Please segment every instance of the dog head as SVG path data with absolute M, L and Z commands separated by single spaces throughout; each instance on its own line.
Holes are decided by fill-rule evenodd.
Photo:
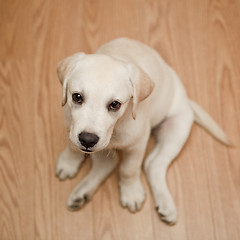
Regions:
M 132 104 L 132 115 L 135 120 L 136 114 L 138 104 L 150 95 L 154 87 L 153 81 L 149 77 L 143 70 L 133 63 L 126 63 L 108 56 L 100 54 L 93 54 L 87 55 L 83 53 L 78 53 L 65 59 L 59 63 L 57 71 L 59 79 L 62 84 L 63 88 L 62 104 L 70 110 L 70 116 L 69 127 L 70 131 L 69 136 L 71 142 L 81 150 L 85 152 L 92 152 L 101 150 L 107 147 L 110 141 L 116 123 L 123 115 L 130 104 Z

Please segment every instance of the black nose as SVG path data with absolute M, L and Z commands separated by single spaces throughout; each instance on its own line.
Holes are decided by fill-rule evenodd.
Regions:
M 81 132 L 83 133 L 80 133 L 78 137 L 80 142 L 84 147 L 89 148 L 93 147 L 99 140 L 99 137 L 95 134 L 90 133 L 86 132 Z

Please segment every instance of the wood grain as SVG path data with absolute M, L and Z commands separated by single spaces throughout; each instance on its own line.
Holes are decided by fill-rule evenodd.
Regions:
M 182 240 L 203 239 L 236 240 L 240 239 L 240 105 L 240 0 L 191 1 L 119 0 L 70 0 L 56 0 L 48 1 L 40 0 L 6 1 L 0 0 L 0 240 L 24 240 L 41 239 L 45 240 L 104 239 L 124 240 L 159 239 L 177 239 Z M 207 110 L 223 128 L 236 148 L 227 148 L 216 141 L 198 126 L 194 126 L 185 147 L 168 171 L 168 183 L 177 205 L 179 217 L 178 223 L 174 226 L 170 227 L 162 223 L 155 212 L 151 194 L 144 175 L 142 176 L 147 193 L 147 199 L 142 210 L 134 215 L 120 206 L 116 171 L 100 188 L 90 203 L 80 211 L 73 213 L 66 210 L 66 200 L 72 189 L 86 174 L 90 167 L 88 161 L 75 179 L 59 182 L 55 175 L 55 166 L 57 157 L 66 144 L 66 140 L 61 103 L 61 88 L 56 75 L 56 65 L 63 58 L 78 51 L 93 52 L 102 44 L 112 39 L 124 36 L 142 41 L 155 48 L 177 72 L 186 87 L 189 96 Z M 154 145 L 151 141 L 149 148 Z

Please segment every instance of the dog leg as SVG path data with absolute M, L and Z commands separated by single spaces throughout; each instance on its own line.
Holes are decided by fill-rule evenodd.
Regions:
M 118 162 L 118 154 L 113 150 L 104 150 L 99 152 L 98 152 L 91 155 L 92 161 L 92 167 L 90 171 L 86 177 L 78 184 L 72 192 L 68 200 L 68 208 L 73 211 L 78 209 L 82 207 L 88 200 L 90 200 L 93 195 L 102 182 L 106 179 L 116 166 Z
M 74 151 L 67 147 L 60 155 L 58 159 L 56 170 L 56 176 L 61 180 L 63 180 L 67 178 L 73 178 L 77 173 L 80 167 L 80 166 L 85 159 L 85 154 L 78 151 Z
M 140 209 L 145 199 L 145 192 L 142 184 L 140 179 L 141 167 L 146 147 L 150 132 L 150 129 L 149 132 L 145 131 L 137 144 L 128 149 L 123 152 L 123 161 L 120 167 L 120 179 L 119 183 L 121 198 L 121 203 L 123 207 L 127 207 L 132 213 Z
M 187 107 L 179 113 L 173 115 L 169 117 L 161 124 L 159 129 L 155 131 L 157 143 L 155 148 L 145 161 L 144 167 L 148 180 L 150 184 L 155 201 L 156 205 L 156 209 L 160 216 L 162 220 L 170 224 L 175 224 L 177 217 L 177 213 L 174 201 L 168 189 L 166 181 L 166 173 L 169 166 L 172 161 L 178 154 L 182 148 L 188 137 L 194 120 L 192 111 Z

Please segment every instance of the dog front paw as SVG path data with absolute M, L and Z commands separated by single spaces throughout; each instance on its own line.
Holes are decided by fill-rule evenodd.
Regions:
M 64 180 L 67 178 L 72 178 L 76 175 L 78 171 L 80 166 L 84 159 L 84 156 L 80 154 L 70 152 L 70 150 L 66 149 L 65 151 L 61 153 L 58 159 L 56 170 L 56 175 L 60 180 Z
M 172 225 L 176 223 L 177 219 L 177 211 L 174 203 L 172 199 L 172 198 L 167 195 L 163 194 L 161 194 L 158 198 L 157 203 L 156 210 L 158 213 L 161 219 L 161 220 L 170 225 Z
M 131 212 L 135 212 L 139 210 L 142 206 L 145 199 L 145 192 L 143 187 L 140 181 L 137 181 L 137 182 L 130 184 L 126 184 L 120 183 L 121 202 L 122 206 L 128 208 Z

